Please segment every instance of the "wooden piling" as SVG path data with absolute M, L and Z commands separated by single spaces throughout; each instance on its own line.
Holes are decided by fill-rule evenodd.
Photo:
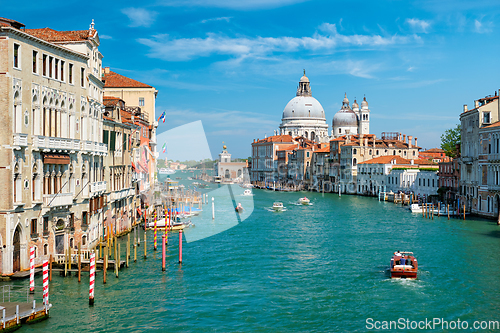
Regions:
M 69 269 L 71 269 L 72 261 L 72 249 L 70 246 L 68 249 L 69 265 Z
M 64 253 L 64 277 L 68 276 L 67 275 L 67 250 L 65 250 Z
M 450 219 L 449 204 L 447 204 L 447 209 L 448 221 Z
M 99 248 L 98 259 L 103 256 L 102 253 L 102 243 L 100 240 L 99 244 Z
M 440 215 L 440 202 L 438 202 L 438 210 L 437 217 L 441 216 Z
M 49 281 L 52 281 L 52 262 L 53 258 L 52 257 L 52 253 L 49 257 Z
M 134 262 L 138 261 L 137 260 L 137 244 L 134 244 Z
M 78 282 L 81 282 L 81 243 L 78 243 L 78 253 L 77 251 L 78 255 Z
M 465 202 L 463 205 L 463 218 L 465 221 Z
M 103 269 L 103 283 L 106 284 L 107 271 L 108 265 L 108 248 L 106 245 L 104 248 Z
M 120 262 L 120 244 L 117 244 L 117 258 L 115 260 L 115 270 L 116 276 L 118 279 L 119 274 Z
M 128 269 L 129 265 L 130 251 L 130 238 L 129 236 L 127 241 L 126 256 L 126 266 Z M 130 234 L 127 235 L 130 236 Z
M 431 209 L 431 218 L 433 221 L 434 213 L 434 207 L 435 209 L 434 204 L 432 204 Z

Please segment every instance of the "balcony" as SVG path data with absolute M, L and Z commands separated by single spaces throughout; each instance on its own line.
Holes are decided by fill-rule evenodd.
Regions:
M 15 148 L 21 149 L 21 147 L 27 147 L 28 145 L 27 134 L 18 133 L 14 133 L 13 136 L 13 145 L 15 149 L 17 149 Z
M 134 194 L 134 192 L 132 188 L 126 188 L 128 189 L 124 189 L 117 191 L 115 191 L 111 192 L 111 201 L 114 201 L 123 199 Z
M 34 135 L 33 138 L 33 149 L 51 149 L 55 150 L 76 151 L 80 151 L 80 140 L 74 139 L 54 137 L 50 137 Z
M 91 141 L 82 141 L 81 144 L 81 150 L 87 153 L 97 154 L 101 154 L 106 155 L 107 153 L 107 144 Z
M 43 198 L 43 202 L 45 206 L 50 207 L 67 206 L 71 206 L 73 203 L 73 193 L 60 193 L 58 194 L 54 194 L 44 195 Z
M 94 182 L 90 184 L 90 195 L 92 196 L 103 193 L 106 191 L 107 182 L 105 181 L 101 181 L 99 182 Z

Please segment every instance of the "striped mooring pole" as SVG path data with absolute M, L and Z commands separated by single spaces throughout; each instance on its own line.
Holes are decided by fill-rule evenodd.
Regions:
M 43 301 L 46 306 L 50 305 L 49 304 L 49 264 L 47 260 L 46 259 L 43 263 Z
M 35 249 L 34 247 L 30 247 L 30 286 L 29 291 L 32 295 L 34 292 L 35 288 L 34 275 L 35 269 L 34 265 L 35 253 Z
M 91 253 L 90 256 L 90 278 L 89 297 L 89 305 L 92 306 L 94 305 L 94 292 L 95 272 L 95 253 Z
M 157 248 L 157 215 L 155 210 L 154 215 L 154 249 L 156 252 Z

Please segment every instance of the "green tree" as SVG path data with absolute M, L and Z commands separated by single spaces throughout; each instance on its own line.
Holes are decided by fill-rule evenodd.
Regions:
M 453 158 L 457 156 L 457 154 L 456 145 L 461 143 L 461 125 L 459 124 L 455 127 L 457 128 L 452 128 L 445 131 L 445 133 L 441 135 L 441 148 L 445 151 L 446 155 Z

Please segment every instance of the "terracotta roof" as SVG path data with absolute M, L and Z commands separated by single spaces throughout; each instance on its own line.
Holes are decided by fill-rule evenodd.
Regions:
M 284 147 L 282 147 L 277 151 L 289 151 L 294 150 L 298 147 L 297 146 L 296 144 L 292 144 Z
M 390 164 L 394 159 L 396 162 L 396 164 L 402 164 L 406 165 L 411 164 L 411 160 L 403 158 L 397 155 L 389 155 L 385 156 L 382 156 L 358 163 L 359 164 Z
M 111 71 L 109 73 L 105 73 L 103 79 L 104 84 L 105 82 L 105 88 L 115 87 L 122 88 L 152 88 L 152 86 L 148 85 L 127 77 Z
M 289 135 L 274 135 L 276 136 L 271 136 L 264 139 L 258 140 L 257 139 L 255 143 L 275 142 L 293 142 L 293 138 Z
M 314 151 L 314 153 L 328 153 L 330 152 L 330 148 L 328 145 L 327 147 L 321 148 L 317 150 Z
M 483 128 L 499 127 L 500 125 L 500 121 L 498 121 L 489 125 L 483 126 Z
M 106 120 L 111 121 L 115 121 L 113 119 L 107 116 L 103 115 L 103 119 Z
M 432 153 L 444 153 L 445 151 L 443 149 L 439 148 L 431 148 L 433 149 L 429 149 L 424 151 L 419 152 L 419 154 Z
M 418 159 L 420 160 L 415 160 L 415 164 L 422 165 L 432 165 L 437 166 L 439 165 L 431 160 L 422 160 Z
M 104 96 L 103 99 L 103 104 L 106 106 L 115 106 L 119 105 L 121 99 L 119 98 L 108 96 Z
M 84 41 L 96 36 L 97 30 L 89 30 L 67 31 L 57 31 L 50 28 L 42 28 L 40 29 L 25 29 L 25 32 L 33 36 L 49 42 L 57 42 L 80 41 Z
M 25 27 L 25 25 L 17 21 L 11 19 L 0 17 L 0 26 L 5 27 L 13 27 L 17 29 L 21 29 L 21 28 Z

